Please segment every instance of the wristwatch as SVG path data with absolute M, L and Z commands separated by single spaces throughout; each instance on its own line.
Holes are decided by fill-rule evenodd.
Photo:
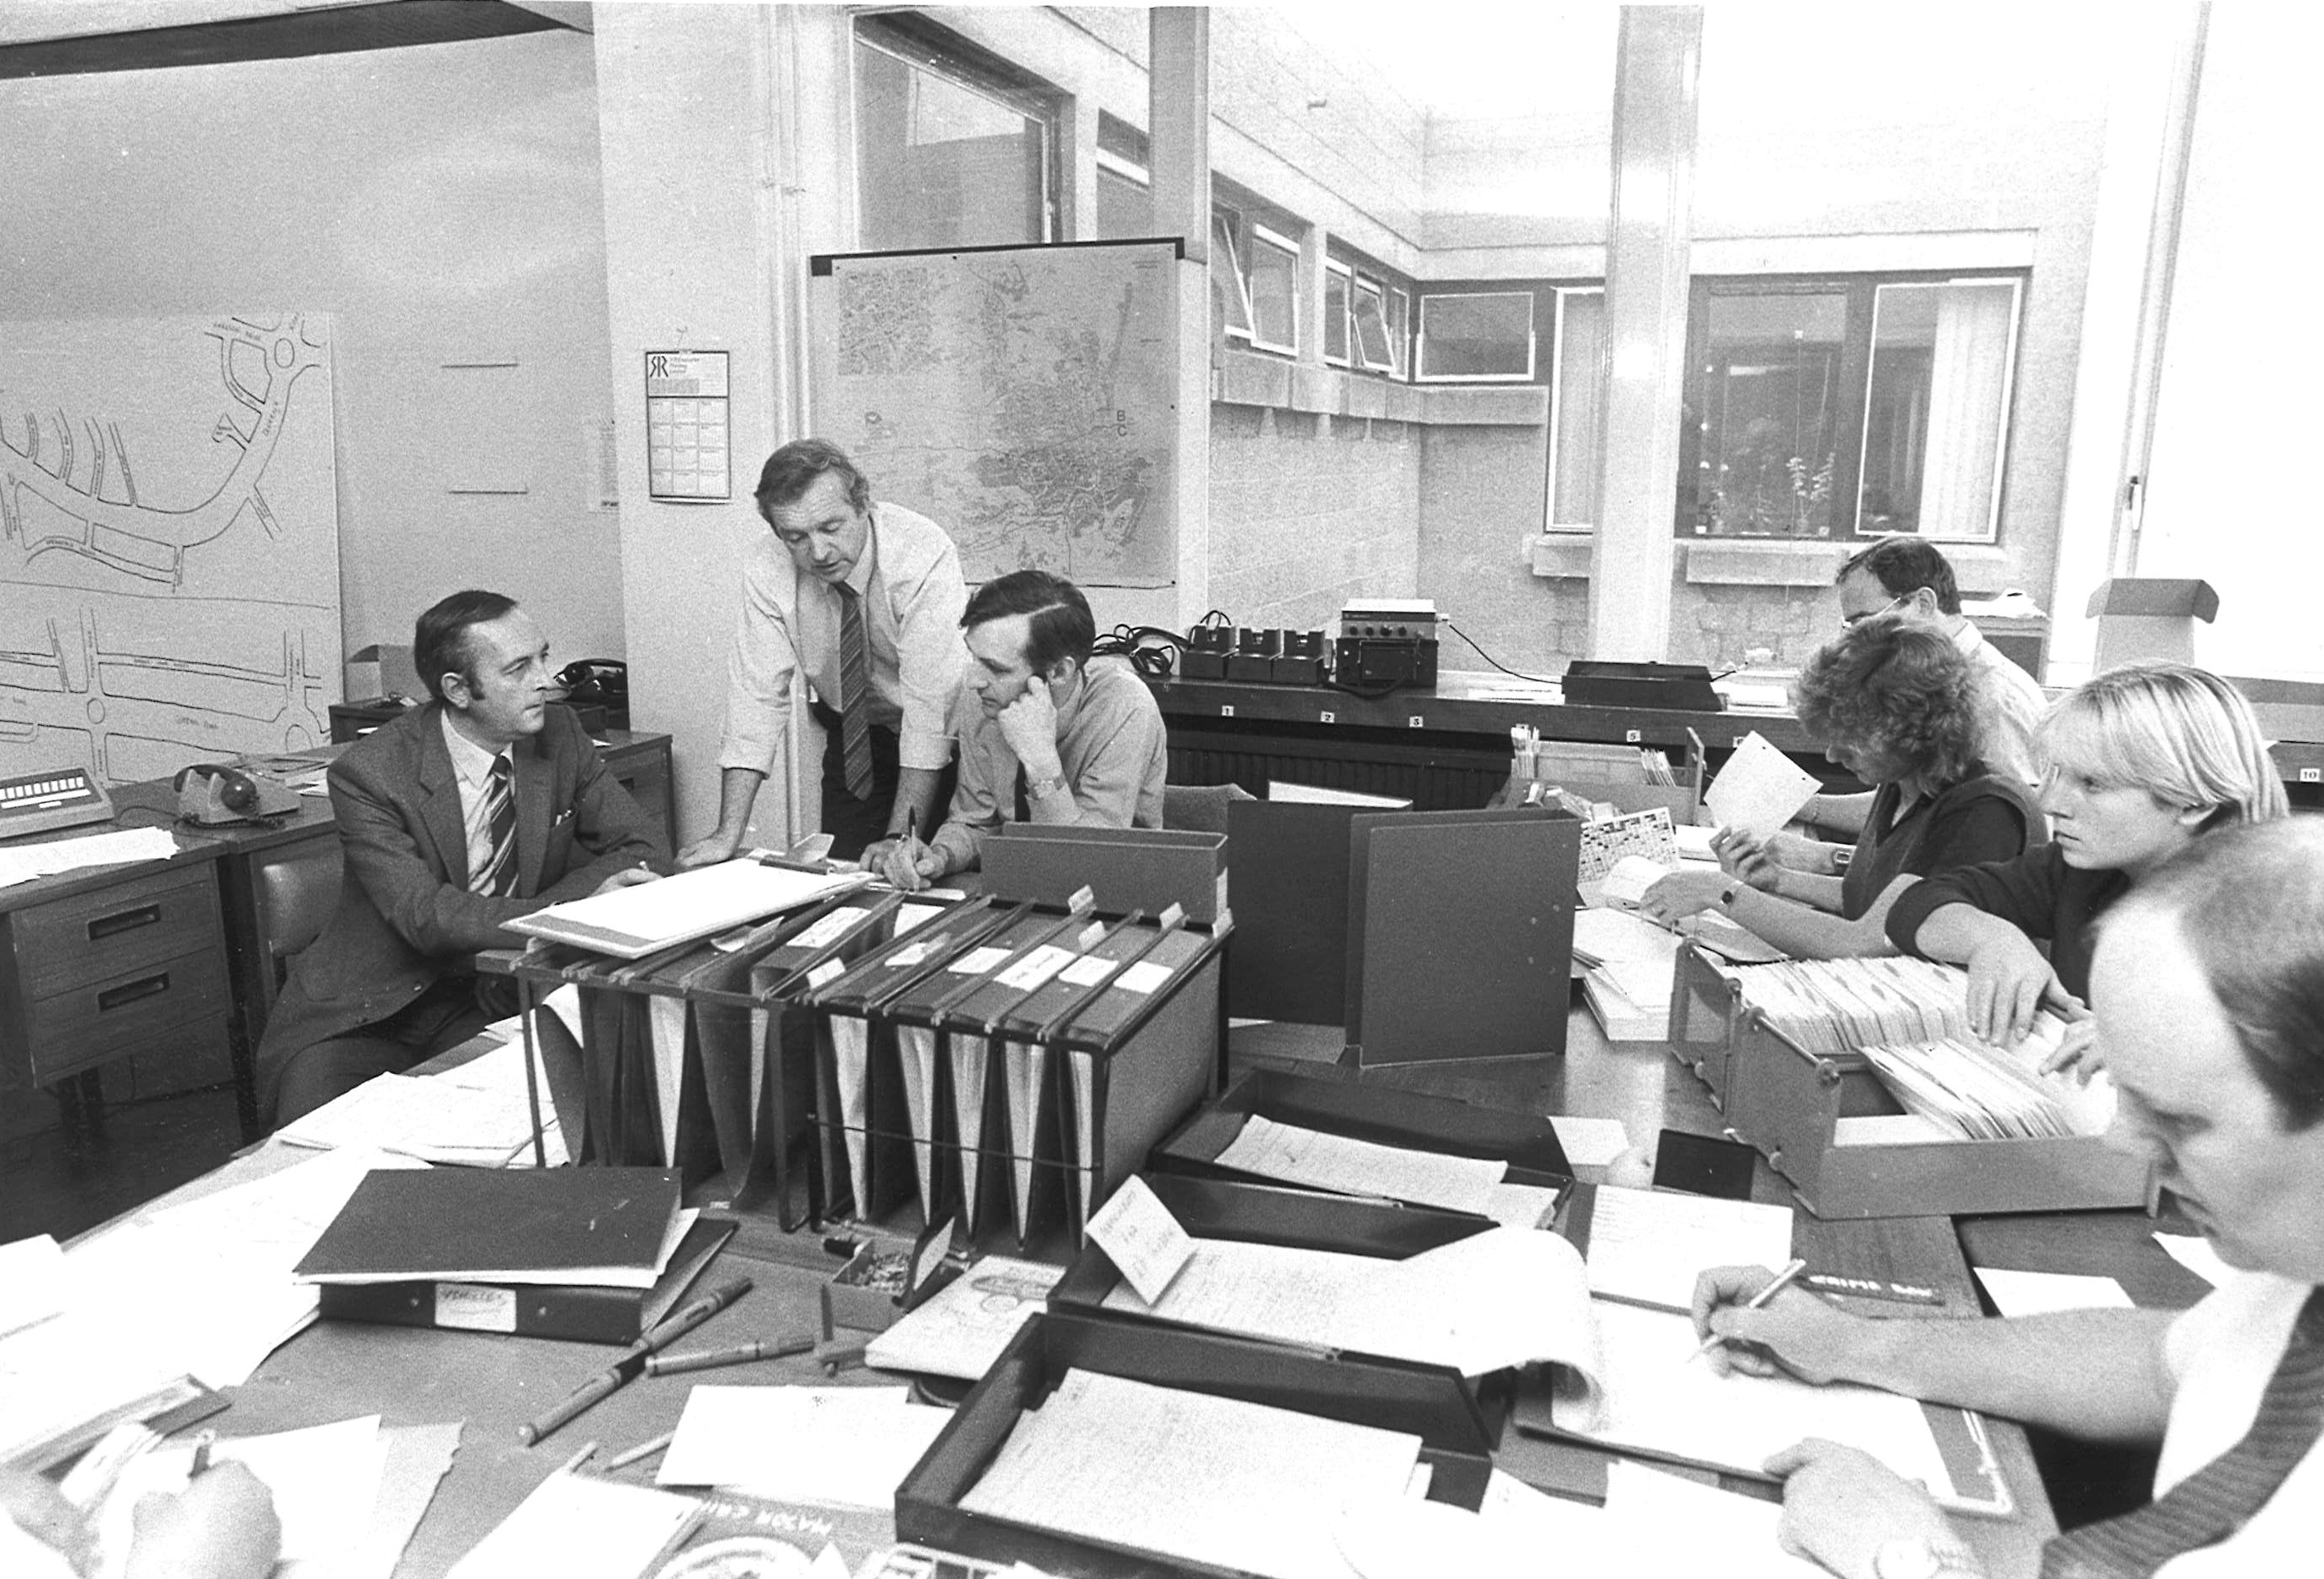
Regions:
M 1938 1579 L 1945 1574 L 1966 1579 L 1981 1579 L 1984 1572 L 1972 1547 L 1955 1538 L 1922 1536 L 1888 1540 L 1877 1548 L 1873 1561 L 1875 1579 Z
M 1040 799 L 1065 790 L 1068 787 L 1068 780 L 1062 768 L 1056 774 L 1038 782 L 1028 778 L 1027 791 L 1028 801 Z
M 1730 882 L 1721 891 L 1719 896 L 1718 904 L 1721 910 L 1730 910 L 1734 902 L 1746 885 L 1740 882 Z

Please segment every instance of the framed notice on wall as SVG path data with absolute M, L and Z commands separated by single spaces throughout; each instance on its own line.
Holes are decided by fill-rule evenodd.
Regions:
M 650 351 L 645 353 L 645 372 L 650 495 L 653 500 L 690 502 L 728 501 L 732 497 L 729 467 L 729 353 L 711 351 Z

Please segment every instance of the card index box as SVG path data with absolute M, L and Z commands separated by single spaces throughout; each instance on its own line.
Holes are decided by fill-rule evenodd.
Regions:
M 1563 812 L 1521 807 L 1493 811 L 1401 812 L 1357 816 L 1351 821 L 1350 895 L 1344 1021 L 1347 1041 L 1360 1066 L 1564 1052 L 1569 1005 L 1573 911 L 1578 871 L 1578 822 Z
M 1148 1163 L 1154 1170 L 1279 1185 L 1220 1164 L 1216 1160 L 1254 1115 L 1288 1125 L 1376 1143 L 1458 1156 L 1495 1158 L 1508 1162 L 1509 1182 L 1557 1187 L 1571 1182 L 1573 1173 L 1553 1125 L 1544 1117 L 1399 1089 L 1265 1070 L 1248 1074 L 1154 1147 Z
M 1902 1111 L 1860 1053 L 1818 1054 L 1806 1051 L 1742 998 L 1696 949 L 1679 952 L 1677 996 L 1689 1025 L 1682 1051 L 1723 1049 L 1723 1110 L 1730 1132 L 1762 1153 L 1811 1212 L 1828 1220 L 2152 1207 L 2154 1188 L 2152 1170 L 2139 1159 L 2113 1150 L 2100 1134 L 2017 1139 L 1858 1140 L 1849 1137 L 1842 1122 Z M 1729 1011 L 1723 1044 L 1707 1016 L 1723 1001 Z
M 1457 1375 L 1448 1368 L 1307 1355 L 1276 1345 L 1162 1326 L 1102 1322 L 1073 1314 L 1049 1313 L 1028 1320 L 896 1491 L 897 1537 L 964 1556 L 1102 1579 L 1249 1579 L 1234 1571 L 967 1511 L 960 1506 L 1022 1415 L 1039 1407 L 1073 1368 L 1225 1397 L 1415 1435 L 1423 1439 L 1421 1460 L 1433 1469 L 1428 1497 L 1473 1510 L 1480 1504 L 1491 1467 L 1491 1435 Z
M 981 860 L 984 892 L 999 896 L 1065 906 L 1084 887 L 1092 891 L 1095 909 L 1117 913 L 1136 909 L 1157 914 L 1176 904 L 1189 921 L 1208 925 L 1228 908 L 1227 836 L 1187 830 L 1106 828 L 1017 822 L 1001 824 L 984 843 Z

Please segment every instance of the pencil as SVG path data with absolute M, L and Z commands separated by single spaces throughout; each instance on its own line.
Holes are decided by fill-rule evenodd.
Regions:
M 1794 1258 L 1744 1305 L 1743 1308 L 1755 1310 L 1764 1308 L 1776 1294 L 1788 1286 L 1806 1270 L 1804 1259 Z M 1702 1357 L 1728 1340 L 1714 1333 L 1703 1341 L 1692 1357 Z
M 626 1450 L 611 1459 L 605 1467 L 609 1470 L 618 1470 L 663 1451 L 674 1440 L 675 1430 L 659 1435 Z
M 576 1472 L 596 1453 L 599 1445 L 595 1439 L 586 1443 L 560 1466 L 560 1471 L 568 1474 Z

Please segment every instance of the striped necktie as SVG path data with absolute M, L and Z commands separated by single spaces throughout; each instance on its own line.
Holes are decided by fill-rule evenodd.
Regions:
M 517 877 L 514 845 L 516 816 L 512 790 L 512 766 L 506 753 L 495 756 L 485 794 L 491 840 L 489 858 L 471 877 L 469 886 L 473 893 L 503 898 L 514 893 Z
M 2271 1499 L 2291 1471 L 2314 1447 L 2324 1422 L 2324 1288 L 2318 1288 L 2306 1301 L 2247 1433 L 2240 1441 L 2146 1507 L 2061 1535 L 2044 1547 L 2041 1579 L 2117 1579 L 2149 1575 L 2180 1555 L 2218 1544 L 2234 1534 Z
M 869 697 L 870 675 L 869 654 L 860 598 L 854 590 L 843 583 L 835 587 L 841 607 L 840 684 L 844 779 L 849 794 L 859 801 L 870 800 L 874 789 L 870 736 Z

